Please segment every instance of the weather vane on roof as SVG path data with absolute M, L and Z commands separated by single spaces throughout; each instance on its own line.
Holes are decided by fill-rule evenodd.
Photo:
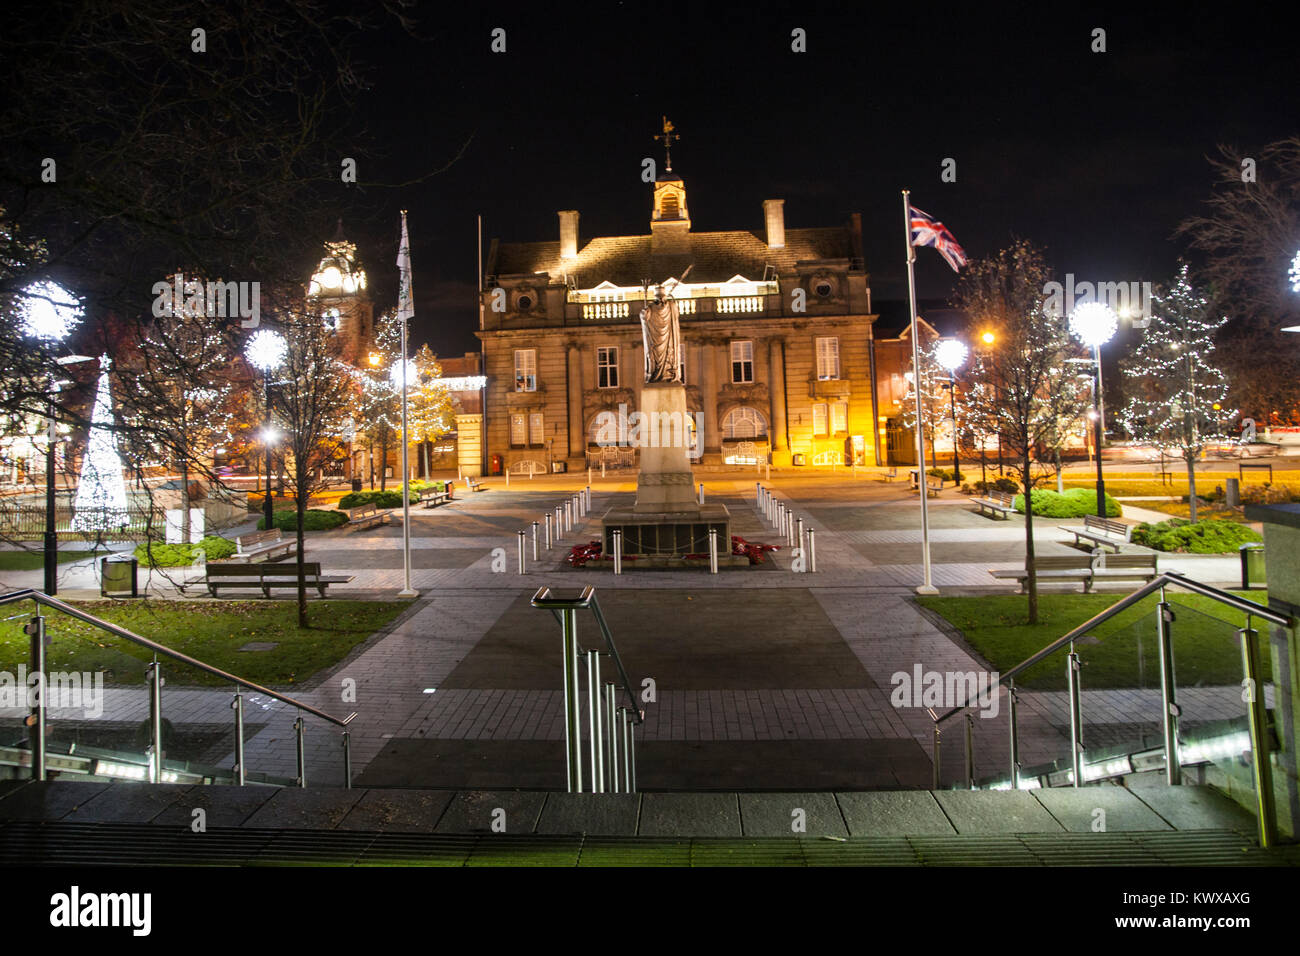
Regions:
M 675 128 L 665 115 L 663 118 L 663 132 L 653 137 L 657 140 L 663 141 L 665 147 L 666 161 L 666 172 L 672 172 L 671 159 L 671 144 L 673 140 L 679 140 L 680 136 L 674 132 Z

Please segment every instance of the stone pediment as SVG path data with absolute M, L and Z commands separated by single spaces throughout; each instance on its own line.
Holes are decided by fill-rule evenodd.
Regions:
M 765 383 L 740 384 L 735 383 L 728 383 L 723 385 L 718 394 L 720 405 L 740 404 L 745 405 L 760 405 L 766 403 L 769 397 L 768 388 Z
M 635 402 L 635 392 L 629 388 L 619 388 L 617 389 L 586 389 L 583 394 L 583 405 L 584 419 L 590 419 L 592 415 L 604 410 L 617 411 L 620 405 L 625 405 L 630 410 L 634 408 Z

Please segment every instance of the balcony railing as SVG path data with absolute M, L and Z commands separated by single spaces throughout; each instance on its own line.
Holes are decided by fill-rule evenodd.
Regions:
M 755 313 L 764 311 L 764 297 L 760 296 L 729 296 L 716 298 L 715 312 L 732 314 L 737 313 Z
M 629 303 L 625 302 L 607 302 L 589 303 L 583 305 L 583 319 L 604 319 L 627 318 L 629 314 Z

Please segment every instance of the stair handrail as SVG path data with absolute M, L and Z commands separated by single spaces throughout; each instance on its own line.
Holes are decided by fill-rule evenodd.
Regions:
M 0 595 L 0 606 L 30 600 L 39 605 L 49 607 L 162 655 L 232 683 L 266 695 L 340 727 L 345 727 L 359 715 L 354 712 L 343 718 L 335 717 L 297 699 L 223 670 L 81 610 L 35 589 L 23 589 Z
M 562 623 L 559 611 L 565 608 L 590 609 L 598 624 L 610 655 L 617 668 L 623 690 L 630 704 L 629 711 L 634 717 L 633 724 L 644 723 L 644 713 L 638 706 L 636 697 L 616 647 L 612 633 L 607 623 L 597 599 L 594 587 L 586 586 L 579 597 L 574 599 L 553 598 L 549 587 L 542 587 L 536 592 L 531 600 L 533 606 L 549 609 L 558 622 Z

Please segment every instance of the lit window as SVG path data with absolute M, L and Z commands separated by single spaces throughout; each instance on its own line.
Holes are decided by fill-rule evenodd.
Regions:
M 338 332 L 341 319 L 341 311 L 337 308 L 330 308 L 325 311 L 323 315 L 325 327 L 332 332 Z
M 542 412 L 534 412 L 529 414 L 529 444 L 533 446 L 542 446 L 544 443 L 544 417 Z
M 728 412 L 722 423 L 723 439 L 734 440 L 752 439 L 766 436 L 766 422 L 760 412 L 750 406 L 739 406 Z
M 847 419 L 848 417 L 848 406 L 847 402 L 836 402 L 831 405 L 831 431 L 835 434 L 844 433 L 848 431 Z
M 838 337 L 817 337 L 816 342 L 817 375 L 819 380 L 838 380 L 840 376 L 840 367 L 838 343 Z
M 536 390 L 536 349 L 531 349 L 515 350 L 515 389 L 520 392 Z
M 597 352 L 597 384 L 599 388 L 617 388 L 619 384 L 618 369 L 618 347 L 598 347 Z
M 732 341 L 730 345 L 733 383 L 753 383 L 753 341 Z
M 812 407 L 813 415 L 813 433 L 817 436 L 824 436 L 828 434 L 828 407 L 826 403 L 814 403 Z
M 510 442 L 512 446 L 521 447 L 527 445 L 527 425 L 526 416 L 522 414 L 512 414 L 510 417 L 511 433 Z

